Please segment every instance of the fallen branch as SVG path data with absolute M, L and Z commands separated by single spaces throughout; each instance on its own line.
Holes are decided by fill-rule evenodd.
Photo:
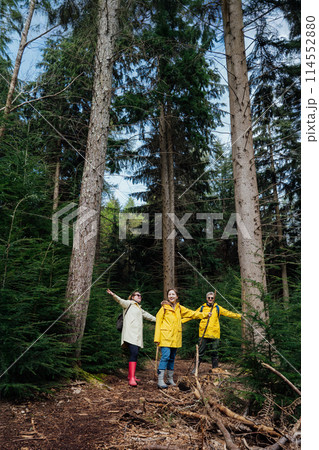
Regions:
M 301 424 L 301 417 L 294 426 L 290 433 L 287 436 L 283 436 L 274 444 L 265 448 L 264 450 L 281 450 L 288 440 L 292 441 L 295 437 L 295 436 L 299 429 Z
M 249 446 L 245 438 L 243 438 L 242 441 L 247 449 L 250 450 L 265 450 L 261 447 L 257 446 Z
M 261 365 L 267 368 L 276 374 L 280 377 L 297 393 L 301 396 L 301 391 L 292 383 L 282 374 L 271 366 L 263 362 L 262 361 Z
M 228 408 L 220 404 L 215 401 L 210 397 L 208 397 L 208 401 L 210 405 L 218 409 L 228 417 L 245 424 L 253 428 L 259 432 L 263 432 L 268 434 L 272 436 L 279 437 L 283 435 L 272 428 L 261 424 L 257 424 L 251 420 L 244 417 L 232 411 Z M 195 388 L 194 393 L 197 399 L 201 398 L 199 390 Z
M 170 403 L 163 403 L 156 401 L 152 401 L 153 405 L 157 408 L 169 408 L 173 410 L 174 412 L 179 414 L 185 416 L 198 419 L 199 420 L 205 420 L 205 421 L 209 419 L 207 415 L 202 414 L 190 411 L 186 411 L 182 410 L 175 406 Z M 183 406 L 185 405 L 180 405 Z
M 201 420 L 208 420 L 208 417 L 206 415 L 193 412 L 189 411 L 185 411 L 176 409 L 176 412 L 180 414 L 188 417 L 195 418 Z
M 178 403 L 181 407 L 185 406 L 189 406 L 194 405 L 194 401 L 182 401 L 179 399 L 174 399 L 176 400 L 172 403 Z M 145 399 L 146 402 L 151 404 L 155 404 L 168 405 L 173 402 L 171 402 L 163 403 L 163 400 L 147 399 Z
M 278 437 L 282 435 L 276 431 L 271 427 L 266 426 L 261 424 L 257 424 L 251 420 L 244 417 L 232 411 L 228 408 L 218 403 L 210 398 L 209 397 L 209 402 L 212 406 L 217 408 L 218 409 L 226 415 L 231 418 L 238 421 L 250 426 L 257 430 L 257 431 L 266 433 L 270 435 Z
M 230 434 L 220 418 L 215 414 L 213 412 L 210 407 L 208 400 L 205 397 L 202 388 L 198 379 L 195 372 L 196 385 L 197 387 L 196 393 L 199 394 L 206 408 L 208 414 L 212 421 L 217 424 L 218 427 L 222 433 L 224 437 L 226 444 L 227 448 L 230 450 L 239 450 L 239 448 L 233 442 Z M 197 350 L 198 352 L 198 347 Z
M 144 447 L 145 450 L 181 450 L 181 447 L 169 446 L 152 445 L 150 446 Z
M 182 402 L 183 404 L 183 401 L 179 399 L 175 398 L 174 397 L 170 395 L 166 392 L 162 390 L 161 389 L 160 393 L 174 401 Z

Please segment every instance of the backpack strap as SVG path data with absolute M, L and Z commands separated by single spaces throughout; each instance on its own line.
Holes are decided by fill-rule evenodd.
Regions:
M 132 305 L 132 302 L 128 307 L 123 313 L 123 319 L 127 313 L 129 309 Z
M 219 305 L 215 304 L 217 305 L 215 305 L 216 307 L 218 318 L 220 317 L 220 310 Z M 200 312 L 203 312 L 204 305 L 202 305 L 200 309 Z

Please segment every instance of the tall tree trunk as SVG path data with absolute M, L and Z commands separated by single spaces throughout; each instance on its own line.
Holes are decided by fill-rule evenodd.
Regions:
M 248 308 L 256 312 L 262 320 L 266 321 L 267 317 L 262 296 L 266 289 L 266 280 L 260 215 L 258 193 L 252 134 L 252 125 L 247 67 L 244 42 L 242 5 L 240 0 L 223 0 L 222 5 L 229 91 L 231 122 L 232 153 L 235 190 L 235 201 L 236 209 L 248 232 L 244 234 L 240 228 L 238 232 L 238 250 L 242 282 L 242 300 L 246 300 Z M 264 335 L 263 329 L 256 323 L 249 338 L 251 342 L 259 343 Z
M 112 76 L 114 49 L 118 28 L 118 18 L 119 0 L 98 0 L 98 34 L 96 52 L 92 104 L 86 152 L 82 180 L 78 213 L 69 272 L 67 291 L 68 312 L 68 322 L 70 326 L 70 343 L 77 343 L 76 357 L 80 357 L 80 341 L 83 336 L 84 332 L 90 295 L 90 290 L 96 250 L 98 218 L 100 214 L 108 134 L 109 130 L 110 116 L 109 112 L 112 89 Z M 93 221 L 89 219 L 90 214 L 95 216 Z
M 170 213 L 175 213 L 175 195 L 174 172 L 174 155 L 172 131 L 172 121 L 171 108 L 168 104 L 167 113 L 166 124 L 167 152 L 168 175 L 169 197 L 169 205 Z M 177 286 L 176 277 L 177 277 L 175 259 L 175 250 L 176 242 L 175 237 L 171 241 L 170 247 L 171 249 L 171 258 L 170 262 L 172 275 L 171 276 L 171 285 L 167 289 L 171 287 Z M 174 222 L 170 221 L 170 228 L 172 234 L 175 228 L 173 223 Z
M 58 155 L 56 159 L 55 173 L 54 176 L 54 183 L 53 202 L 53 211 L 56 211 L 58 207 L 59 199 L 60 178 L 60 156 Z
M 16 58 L 13 72 L 10 83 L 4 110 L 4 119 L 6 119 L 9 114 L 11 109 L 13 96 L 16 86 L 22 58 L 27 42 L 27 38 L 30 27 L 36 4 L 36 0 L 30 0 L 28 13 L 23 30 L 21 36 L 18 50 Z M 5 131 L 5 124 L 0 129 L 0 140 L 3 136 Z
M 168 214 L 171 213 L 175 213 L 174 194 L 174 176 L 173 153 L 170 125 L 168 123 L 169 119 L 165 115 L 165 111 L 162 103 L 160 106 L 160 120 L 159 127 L 160 149 L 161 186 L 162 198 L 162 222 L 163 256 L 163 282 L 164 294 L 169 289 L 175 286 L 175 237 L 171 236 L 174 231 L 174 225 Z
M 53 199 L 53 214 L 57 211 L 59 203 L 60 181 L 60 155 L 57 155 L 56 160 L 55 171 L 53 179 L 54 184 Z M 55 256 L 55 246 L 52 240 L 53 245 L 51 258 L 52 264 L 51 262 L 50 279 L 50 287 L 52 286 L 53 280 L 53 271 Z M 59 150 L 61 147 L 61 141 L 59 138 L 58 145 Z
M 277 188 L 277 181 L 276 172 L 273 154 L 273 149 L 270 145 L 271 168 L 273 188 L 273 195 L 275 206 L 276 217 L 277 233 L 279 246 L 282 250 L 283 246 L 283 230 L 280 212 L 279 205 L 279 200 Z M 287 306 L 289 299 L 289 290 L 287 270 L 287 265 L 285 260 L 281 264 L 282 280 L 284 305 Z M 270 133 L 270 126 L 268 129 L 268 133 Z

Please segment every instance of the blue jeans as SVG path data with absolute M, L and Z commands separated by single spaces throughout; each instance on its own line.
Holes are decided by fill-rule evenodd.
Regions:
M 177 348 L 165 347 L 161 347 L 161 354 L 162 354 L 160 362 L 158 368 L 158 370 L 166 370 L 164 369 L 170 370 L 174 370 L 174 365 L 175 357 L 177 352 Z

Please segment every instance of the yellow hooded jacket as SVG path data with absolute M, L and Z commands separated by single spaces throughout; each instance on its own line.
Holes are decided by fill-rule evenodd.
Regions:
M 212 311 L 212 315 L 209 320 L 208 326 L 205 333 L 204 337 L 214 339 L 220 338 L 220 330 L 219 317 L 221 315 L 229 317 L 236 319 L 241 319 L 241 314 L 233 313 L 222 307 L 218 305 L 219 311 L 219 315 L 218 314 L 217 305 L 215 302 Z M 205 303 L 195 311 L 198 312 L 202 309 L 204 317 L 208 317 L 207 316 L 211 309 L 211 306 L 207 305 L 207 303 Z M 199 337 L 202 337 L 207 323 L 207 318 L 203 318 L 200 322 L 199 327 Z M 191 319 L 184 318 L 181 323 L 184 323 Z
M 190 320 L 193 319 L 202 319 L 208 315 L 203 312 L 191 310 L 177 303 L 174 310 L 171 305 L 166 304 L 161 307 L 156 316 L 156 324 L 155 329 L 154 342 L 159 343 L 159 347 L 167 347 L 180 348 L 182 345 L 182 318 Z

